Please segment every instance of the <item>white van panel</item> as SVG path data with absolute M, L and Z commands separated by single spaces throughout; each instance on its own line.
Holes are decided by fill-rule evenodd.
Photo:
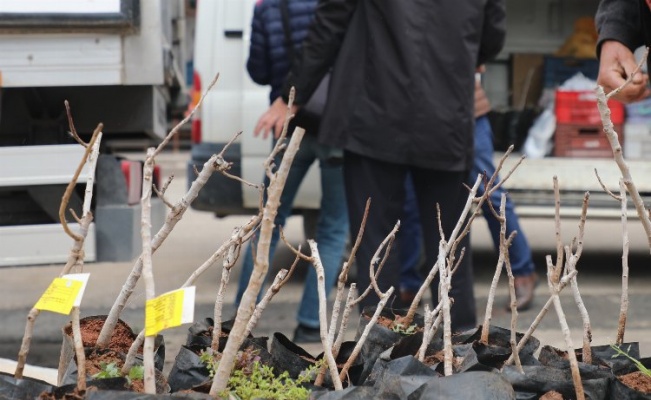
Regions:
M 241 145 L 241 160 L 228 160 L 241 163 L 242 178 L 250 182 L 260 183 L 264 176 L 263 164 L 270 152 L 272 143 L 271 138 L 253 137 L 253 131 L 258 119 L 269 107 L 269 86 L 258 85 L 251 80 L 246 70 L 251 30 L 251 23 L 255 0 L 233 0 L 211 1 L 203 0 L 200 4 L 197 14 L 194 69 L 200 74 L 204 91 L 215 73 L 221 74 L 219 80 L 212 92 L 204 101 L 201 112 L 202 128 L 202 142 L 207 143 L 226 143 L 238 132 L 242 132 L 239 141 Z M 318 208 L 320 201 L 320 180 L 317 166 L 313 165 L 305 178 L 295 202 L 295 208 Z M 242 186 L 242 207 L 256 209 L 259 203 L 259 193 L 254 189 Z M 236 36 L 238 32 L 242 32 L 241 37 Z

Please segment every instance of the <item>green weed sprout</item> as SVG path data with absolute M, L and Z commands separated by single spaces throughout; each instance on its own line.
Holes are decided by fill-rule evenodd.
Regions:
M 112 378 L 121 377 L 120 370 L 115 362 L 108 363 L 104 362 L 100 362 L 100 371 L 90 377 L 97 379 L 105 379 Z
M 399 333 L 405 335 L 411 335 L 415 333 L 416 333 L 417 326 L 418 325 L 414 324 L 407 326 L 401 323 L 395 323 L 391 328 L 393 332 Z
M 623 350 L 618 346 L 614 344 L 610 346 L 618 353 L 612 356 L 612 358 L 615 358 L 620 356 L 621 354 L 633 362 L 640 372 L 641 372 L 648 376 L 651 376 L 651 370 L 647 368 L 638 360 L 631 356 L 627 352 Z
M 301 400 L 309 398 L 310 390 L 302 386 L 310 382 L 312 373 L 302 373 L 298 378 L 294 380 L 290 378 L 289 374 L 286 370 L 278 376 L 275 375 L 272 367 L 266 365 L 262 365 L 259 361 L 255 361 L 248 375 L 242 370 L 234 370 L 228 382 L 228 390 L 238 398 L 242 400 L 259 399 L 257 398 L 283 400 Z
M 100 362 L 100 371 L 97 373 L 91 376 L 91 378 L 96 379 L 104 379 L 122 377 L 120 369 L 115 362 L 108 363 L 104 362 Z M 125 377 L 130 386 L 133 380 L 140 380 L 144 379 L 144 367 L 141 365 L 135 365 L 130 369 L 129 374 Z
M 259 352 L 248 350 L 239 352 L 236 361 L 236 365 L 229 380 L 227 392 L 220 395 L 225 398 L 235 398 L 240 400 L 259 399 L 257 398 L 283 400 L 302 400 L 309 398 L 310 390 L 303 386 L 312 381 L 325 360 L 319 361 L 302 372 L 297 379 L 291 379 L 287 370 L 277 376 L 273 373 L 273 368 L 260 363 Z M 215 356 L 210 348 L 200 353 L 200 360 L 207 368 L 212 379 L 219 364 L 219 355 Z

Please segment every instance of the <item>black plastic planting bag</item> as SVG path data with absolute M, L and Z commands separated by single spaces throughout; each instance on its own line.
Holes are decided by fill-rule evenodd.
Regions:
M 201 400 L 214 400 L 214 398 L 207 394 L 192 392 L 165 395 L 157 394 L 158 395 L 131 392 L 109 391 L 91 391 L 86 393 L 85 400 L 164 400 L 192 399 Z
M 157 375 L 160 375 L 164 365 L 164 356 L 165 350 L 163 338 L 160 334 L 156 338 L 155 346 L 154 365 Z M 61 386 L 73 384 L 77 382 L 78 369 L 75 355 L 72 361 L 68 365 L 60 381 Z M 124 362 L 126 355 L 109 349 L 85 348 L 85 355 L 87 360 L 94 353 L 102 354 L 108 352 L 112 352 Z M 165 391 L 166 382 L 163 382 L 164 377 L 157 377 L 157 386 L 161 393 Z M 143 365 L 144 362 L 141 353 L 135 356 L 135 365 Z M 92 379 L 91 375 L 86 378 Z
M 372 379 L 374 387 L 378 389 L 383 393 L 392 393 L 397 395 L 401 398 L 405 398 L 433 377 L 438 375 L 435 371 L 419 361 L 411 355 L 388 361 L 383 360 L 385 353 L 383 353 L 377 361 L 368 379 L 369 385 Z
M 14 378 L 13 374 L 0 373 L 0 396 L 7 398 L 16 398 L 33 399 L 38 397 L 42 393 L 50 393 L 54 387 L 54 386 L 44 381 L 27 377 L 19 379 Z
M 199 385 L 211 379 L 210 372 L 204 363 L 200 359 L 199 353 L 206 348 L 204 346 L 182 346 L 178 352 L 167 379 L 172 393 L 182 390 L 190 389 L 195 386 Z
M 516 399 L 514 390 L 510 383 L 498 373 L 492 372 L 474 371 L 450 375 L 446 377 L 435 377 L 431 379 L 407 397 L 408 400 L 428 400 L 451 399 L 478 400 L 503 400 Z
M 114 377 L 116 378 L 96 379 L 87 380 L 86 383 L 87 391 L 107 390 L 114 391 L 130 391 L 126 378 L 122 377 Z M 75 382 L 74 384 L 68 384 L 53 388 L 52 394 L 55 398 L 60 399 L 68 395 L 74 394 L 77 386 Z
M 640 399 L 651 400 L 651 393 L 644 393 L 636 388 L 630 387 L 620 381 L 620 377 L 627 374 L 639 371 L 638 367 L 630 360 L 631 361 L 629 365 L 619 364 L 617 370 L 613 369 L 614 377 L 611 382 L 610 390 L 612 399 L 635 400 Z M 643 358 L 639 360 L 642 365 L 647 368 L 651 368 L 651 358 Z M 622 346 L 622 349 L 629 352 L 625 346 Z M 616 358 L 626 358 L 623 355 Z
M 356 385 L 360 385 L 360 378 L 364 365 L 363 355 L 359 354 L 350 367 L 347 374 L 347 379 L 343 379 L 344 388 L 351 384 Z M 357 342 L 352 341 L 346 341 L 341 344 L 339 352 L 335 360 L 338 367 L 340 373 L 342 368 L 352 354 Z M 329 371 L 325 375 L 324 386 L 328 388 L 334 388 Z M 325 353 L 323 352 L 316 357 L 317 361 L 323 359 Z
M 503 348 L 510 349 L 510 342 L 511 330 L 491 325 L 489 328 L 489 345 L 498 346 Z M 533 355 L 540 345 L 540 341 L 532 335 L 519 353 L 520 358 L 523 365 L 537 364 L 534 356 Z M 480 326 L 476 328 L 454 336 L 452 337 L 453 343 L 471 343 L 480 340 L 482 327 Z M 525 334 L 516 331 L 516 340 L 518 343 Z
M 511 349 L 499 346 L 485 345 L 477 341 L 471 344 L 470 348 L 465 349 L 467 350 L 460 365 L 456 369 L 457 372 L 479 371 L 492 371 L 501 368 L 511 354 Z M 440 369 L 441 365 L 438 366 Z
M 70 321 L 67 325 L 62 328 L 62 336 L 63 338 L 58 373 L 58 382 L 63 385 L 64 379 L 64 375 L 69 366 L 68 364 L 72 361 L 75 356 L 75 351 L 72 333 L 72 326 Z M 80 326 L 83 327 L 85 323 L 95 321 L 101 321 L 102 326 L 108 315 L 92 315 L 80 319 Z M 129 324 L 120 319 L 119 318 L 115 327 L 120 326 L 127 330 L 132 341 L 135 340 L 136 336 Z M 163 362 L 164 360 L 164 352 L 163 354 Z
M 173 365 L 167 378 L 168 383 L 172 392 L 191 389 L 204 383 L 211 379 L 209 371 L 205 363 L 201 361 L 200 354 L 207 349 L 211 347 L 209 343 L 208 346 L 195 344 L 190 346 L 182 346 L 177 354 Z M 270 365 L 272 358 L 266 347 L 267 337 L 252 339 L 246 339 L 240 348 L 240 350 L 250 349 L 256 352 L 259 360 L 262 364 Z M 260 342 L 266 343 L 261 347 Z
M 396 344 L 405 335 L 378 324 L 375 324 L 369 333 L 362 347 L 361 352 L 365 361 L 363 370 L 360 379 L 364 381 L 372 369 L 378 357 L 382 352 Z M 376 310 L 376 306 L 364 308 L 360 316 L 358 328 L 355 341 L 359 339 Z M 379 315 L 385 318 L 393 319 L 397 316 L 403 316 L 407 314 L 407 310 L 403 309 L 394 309 L 384 308 Z M 422 328 L 424 323 L 423 316 L 416 314 L 412 323 Z
M 287 371 L 289 375 L 292 379 L 296 379 L 300 373 L 304 371 L 315 363 L 316 359 L 301 347 L 295 344 L 280 332 L 274 332 L 270 349 L 273 370 L 277 374 Z
M 416 356 L 422 344 L 424 336 L 423 332 L 421 331 L 408 336 L 404 336 L 393 346 L 390 357 L 391 359 L 395 359 L 409 355 Z M 425 357 L 433 355 L 442 350 L 443 348 L 442 332 L 439 330 L 439 334 L 435 336 L 427 346 L 425 353 Z
M 512 384 L 514 389 L 518 392 L 529 393 L 537 393 L 539 397 L 550 391 L 555 391 L 561 393 L 563 397 L 571 399 L 575 397 L 575 390 L 572 378 L 571 370 L 568 368 L 557 368 L 549 366 L 540 365 L 538 366 L 523 366 L 525 374 L 520 373 L 515 366 L 507 366 L 503 368 L 502 375 Z M 602 368 L 596 366 L 579 363 L 579 369 L 585 394 L 589 399 L 594 400 L 607 399 L 609 390 L 610 381 L 612 375 L 608 369 Z
M 377 388 L 366 386 L 354 386 L 343 390 L 337 391 L 320 391 L 311 393 L 310 399 L 327 400 L 367 400 L 371 399 L 378 400 L 401 400 L 400 397 L 392 393 L 383 393 Z

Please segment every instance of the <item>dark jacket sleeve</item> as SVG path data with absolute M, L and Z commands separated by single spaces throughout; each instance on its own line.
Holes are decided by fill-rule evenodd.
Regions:
M 620 42 L 633 51 L 643 44 L 642 26 L 640 17 L 641 9 L 639 0 L 602 0 L 599 5 L 595 18 L 599 36 L 597 46 L 597 55 L 600 55 L 601 46 L 605 40 L 614 40 Z
M 481 65 L 495 58 L 503 48 L 506 34 L 506 13 L 504 0 L 488 0 L 485 7 L 484 20 L 482 35 L 478 58 L 477 66 Z
M 293 102 L 297 105 L 302 105 L 309 99 L 326 73 L 333 65 L 344 38 L 349 23 L 357 5 L 358 0 L 320 0 L 317 6 L 314 22 L 311 26 L 307 37 L 303 44 L 301 55 L 295 59 L 283 86 L 282 93 L 283 100 L 288 101 L 291 87 L 295 87 L 296 96 Z
M 247 61 L 247 70 L 252 80 L 258 84 L 263 85 L 267 85 L 271 83 L 271 79 L 272 73 L 271 68 L 271 64 L 268 59 L 268 37 L 265 26 L 263 16 L 265 10 L 263 1 L 255 6 L 252 22 L 251 35 L 249 53 L 249 57 Z

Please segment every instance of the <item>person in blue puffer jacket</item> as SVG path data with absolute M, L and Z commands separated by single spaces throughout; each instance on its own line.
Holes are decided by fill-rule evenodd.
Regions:
M 305 129 L 306 133 L 292 165 L 281 198 L 272 239 L 269 256 L 272 261 L 279 236 L 279 228 L 284 226 L 286 219 L 291 215 L 294 198 L 304 177 L 313 163 L 319 161 L 322 194 L 315 238 L 325 271 L 326 293 L 334 286 L 340 268 L 348 232 L 348 218 L 344 188 L 341 150 L 317 143 L 319 117 L 298 112 L 290 126 L 289 133 L 296 124 Z M 281 96 L 281 88 L 291 66 L 290 52 L 298 55 L 314 16 L 317 0 L 259 0 L 255 5 L 247 70 L 253 81 L 261 85 L 270 85 L 270 104 Z M 305 285 L 297 316 L 298 322 L 293 339 L 295 343 L 320 342 L 317 281 L 314 269 L 310 268 L 307 273 Z M 245 252 L 236 300 L 238 305 L 250 279 L 254 261 L 252 247 L 258 245 L 255 236 Z M 284 5 L 287 9 L 292 50 L 288 51 L 281 10 Z M 274 132 L 274 137 L 278 136 L 281 132 Z M 280 156 L 275 164 L 280 165 Z M 265 186 L 269 185 L 265 176 Z M 268 138 L 265 133 L 262 138 Z

